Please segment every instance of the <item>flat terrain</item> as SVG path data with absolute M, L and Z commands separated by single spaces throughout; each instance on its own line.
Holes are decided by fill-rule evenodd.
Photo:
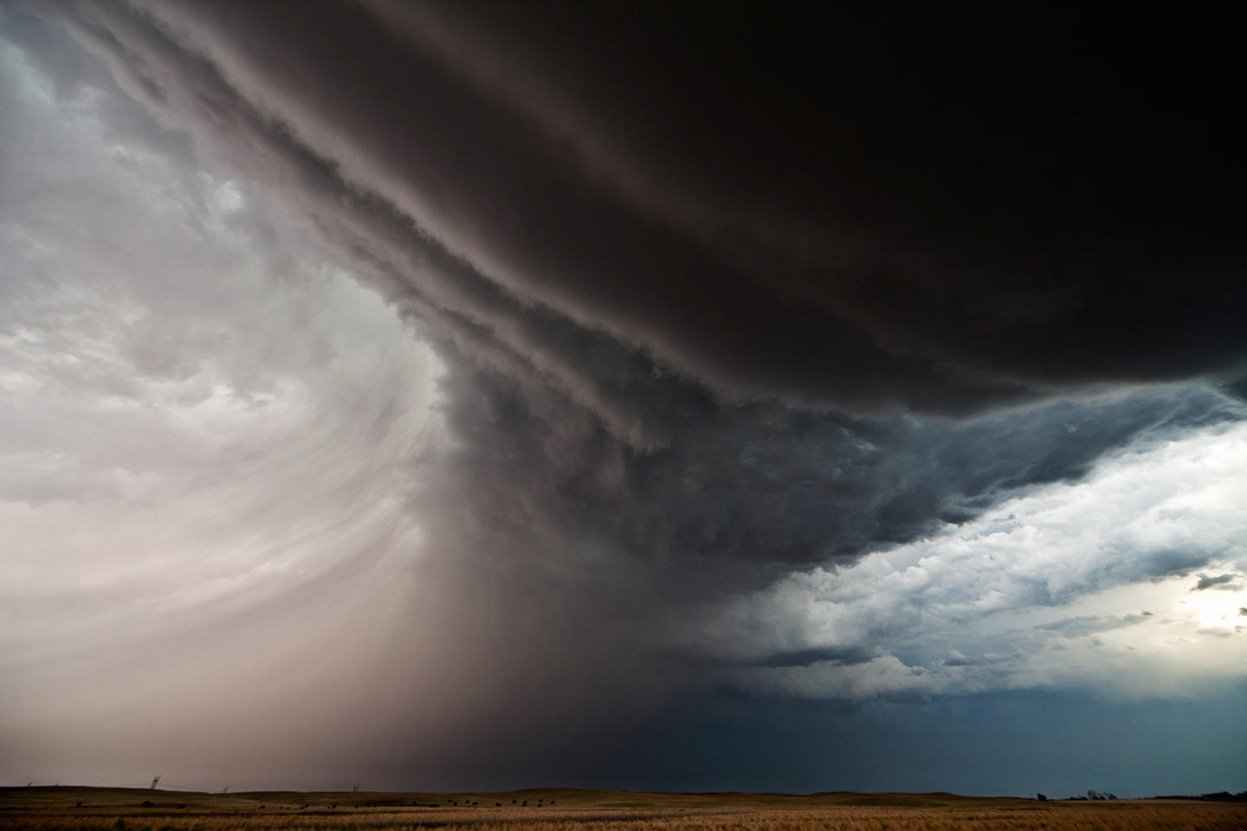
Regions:
M 255 792 L 222 794 L 79 787 L 0 788 L 0 829 L 51 831 L 87 829 L 258 831 L 273 829 L 433 829 L 440 831 L 834 831 L 996 831 L 1082 831 L 1128 829 L 1179 831 L 1240 831 L 1247 828 L 1247 804 L 1168 800 L 1125 800 L 1113 802 L 1042 802 L 1013 798 L 973 798 L 944 794 L 876 794 L 830 793 L 810 795 L 745 794 L 676 794 L 564 789 L 543 789 L 498 793 L 452 793 L 448 794 Z

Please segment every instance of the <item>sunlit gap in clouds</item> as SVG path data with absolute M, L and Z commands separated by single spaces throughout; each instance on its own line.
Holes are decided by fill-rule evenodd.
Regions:
M 103 767 L 117 771 L 123 785 L 133 757 L 159 759 L 192 741 L 211 760 L 221 718 L 290 752 L 319 740 L 310 726 L 336 724 L 351 677 L 387 660 L 397 621 L 419 622 L 420 517 L 412 507 L 445 440 L 437 385 L 445 368 L 413 327 L 340 266 L 310 257 L 273 224 L 248 187 L 199 158 L 184 138 L 151 122 L 100 73 L 78 87 L 59 88 L 14 46 L 0 42 L 0 71 L 11 115 L 0 128 L 6 152 L 7 217 L 0 252 L 24 279 L 5 282 L 0 357 L 0 517 L 4 540 L 0 594 L 0 681 L 13 740 L 48 747 L 47 736 L 84 737 L 80 779 Z M 48 776 L 73 777 L 62 758 Z M 412 661 L 425 655 L 405 632 Z M 221 767 L 205 761 L 204 777 Z
M 753 667 L 728 673 L 729 682 L 768 695 L 856 699 L 915 694 L 960 694 L 1006 689 L 1085 688 L 1106 695 L 1139 698 L 1192 695 L 1210 683 L 1242 680 L 1247 671 L 1247 614 L 1247 422 L 1239 420 L 1129 447 L 1100 461 L 1086 481 L 1043 486 L 1004 502 L 977 520 L 948 528 L 926 539 L 872 553 L 847 566 L 799 572 L 727 609 L 707 630 L 724 656 L 745 662 L 776 655 L 806 656 L 787 665 Z

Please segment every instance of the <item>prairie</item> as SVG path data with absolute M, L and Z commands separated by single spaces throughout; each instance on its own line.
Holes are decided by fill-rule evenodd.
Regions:
M 553 789 L 490 793 L 413 794 L 409 793 L 256 792 L 225 794 L 173 792 L 156 790 L 59 787 L 0 789 L 0 829 L 59 831 L 98 829 L 142 831 L 268 831 L 272 829 L 436 829 L 440 831 L 802 831 L 1112 831 L 1134 829 L 1165 831 L 1239 831 L 1247 827 L 1247 805 L 1174 800 L 1124 800 L 1112 802 L 1043 802 L 1014 798 L 974 798 L 943 794 L 878 794 L 828 793 L 809 795 L 716 793 L 672 794 Z

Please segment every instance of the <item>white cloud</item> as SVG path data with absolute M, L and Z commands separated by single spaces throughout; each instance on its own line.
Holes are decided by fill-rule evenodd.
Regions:
M 1125 696 L 1186 695 L 1210 680 L 1247 677 L 1247 593 L 1242 580 L 1247 570 L 1247 423 L 1236 421 L 1135 447 L 1103 460 L 1084 482 L 1043 487 L 1008 501 L 981 518 L 914 543 L 876 552 L 847 567 L 798 572 L 756 595 L 741 600 L 685 641 L 685 645 L 746 666 L 728 673 L 734 682 L 761 693 L 812 697 L 853 698 L 914 693 L 958 693 L 1010 688 L 1085 687 Z M 870 660 L 816 660 L 805 665 L 773 666 L 785 655 L 820 656 L 864 656 Z M 1211 590 L 1193 591 L 1205 574 L 1232 575 Z
M 86 86 L 58 83 L 13 43 L 0 40 L 0 147 L 0 521 L 0 743 L 14 751 L 0 762 L 0 777 L 25 780 L 54 765 L 69 778 L 76 763 L 56 750 L 71 746 L 87 772 L 123 767 L 137 758 L 160 758 L 176 729 L 143 740 L 148 723 L 181 724 L 184 735 L 225 716 L 294 745 L 311 741 L 299 721 L 349 699 L 337 673 L 375 659 L 415 595 L 421 528 L 409 505 L 427 466 L 447 440 L 437 405 L 441 363 L 389 306 L 336 266 L 290 253 L 301 249 L 270 224 L 248 185 L 197 159 L 189 143 L 155 125 L 100 73 Z M 233 752 L 209 736 L 201 744 L 205 754 Z M 291 697 L 310 696 L 310 704 L 292 708 Z

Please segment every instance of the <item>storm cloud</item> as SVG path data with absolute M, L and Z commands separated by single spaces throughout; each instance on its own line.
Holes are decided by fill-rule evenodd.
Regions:
M 1241 457 L 1247 336 L 1242 164 L 1226 101 L 1234 84 L 1212 21 L 1197 30 L 1136 14 L 1123 33 L 1096 20 L 1027 22 L 845 11 L 825 22 L 744 7 L 368 2 L 192 4 L 86 1 L 5 8 L 4 230 L 3 337 L 11 437 L 0 494 L 24 528 L 9 590 L 21 605 L 5 659 L 22 670 L 5 694 L 31 707 L 50 690 L 110 677 L 95 701 L 52 700 L 77 716 L 57 728 L 50 705 L 6 732 L 51 770 L 39 731 L 91 733 L 93 760 L 127 724 L 142 736 L 126 753 L 134 766 L 167 756 L 168 733 L 206 744 L 194 776 L 224 765 L 260 778 L 286 753 L 303 759 L 288 781 L 327 785 L 346 768 L 431 787 L 568 777 L 684 691 L 724 685 L 756 695 L 849 700 L 1087 684 L 1120 695 L 1175 694 L 1208 677 L 1238 677 L 1225 658 L 1136 664 L 1123 644 L 1113 667 L 1141 667 L 1133 686 L 1095 669 L 1094 649 L 1062 672 L 1055 654 L 1099 636 L 1177 627 L 1106 592 L 1218 588 L 1229 603 L 1243 564 L 1239 468 L 1199 460 Z M 90 544 L 55 556 L 80 587 L 51 586 L 41 571 L 70 505 L 77 523 L 133 553 L 89 573 Z M 204 740 L 212 720 L 242 715 L 275 749 L 256 759 L 246 731 Z M 1189 508 L 1185 534 L 1147 538 L 1149 516 Z M 1192 508 L 1166 486 L 1198 476 L 1221 497 Z M 124 653 L 139 642 L 165 656 L 155 667 L 83 656 Z M 1193 59 L 1156 61 L 1152 50 L 1198 43 Z M 117 611 L 178 585 L 169 606 Z M 99 607 L 77 616 L 55 612 L 68 598 Z M 299 684 L 326 696 L 291 707 Z M 235 663 L 228 645 L 257 642 Z M 106 713 L 122 728 L 90 728 Z
M 711 30 L 693 10 L 661 18 L 618 10 L 519 10 L 500 5 L 409 6 L 328 4 L 309 16 L 292 4 L 215 4 L 210 8 L 141 2 L 134 7 L 81 7 L 77 22 L 122 60 L 135 88 L 163 101 L 231 154 L 286 186 L 342 193 L 395 220 L 403 233 L 387 247 L 438 260 L 416 270 L 369 238 L 365 251 L 396 266 L 403 290 L 451 306 L 529 360 L 524 310 L 538 307 L 697 379 L 729 398 L 772 394 L 812 402 L 964 410 L 1065 385 L 1172 378 L 1238 367 L 1246 347 L 1234 313 L 1243 302 L 1236 214 L 1243 182 L 1216 102 L 1229 78 L 1196 60 L 1156 67 L 1124 45 L 1092 60 L 1080 42 L 1069 43 L 1058 61 L 1038 62 L 1039 34 L 1009 42 L 1008 61 L 954 19 L 891 24 L 885 14 L 813 27 L 796 15 L 759 24 L 751 15 L 718 15 Z M 480 52 L 502 37 L 501 61 L 540 51 L 536 78 L 550 104 L 534 112 L 470 60 L 475 50 L 454 48 L 456 32 L 475 23 Z M 1163 22 L 1141 19 L 1136 37 L 1159 36 Z M 481 294 L 490 294 L 503 318 L 480 314 Z M 589 89 L 560 90 L 550 78 L 576 78 Z M 625 174 L 595 158 L 635 159 Z M 674 193 L 665 209 L 636 193 Z M 798 262 L 780 237 L 802 237 Z M 1119 60 L 1129 79 L 1098 63 Z M 1089 22 L 1086 39 L 1108 35 Z M 583 138 L 573 125 L 596 124 Z M 581 384 L 590 372 L 568 367 Z

